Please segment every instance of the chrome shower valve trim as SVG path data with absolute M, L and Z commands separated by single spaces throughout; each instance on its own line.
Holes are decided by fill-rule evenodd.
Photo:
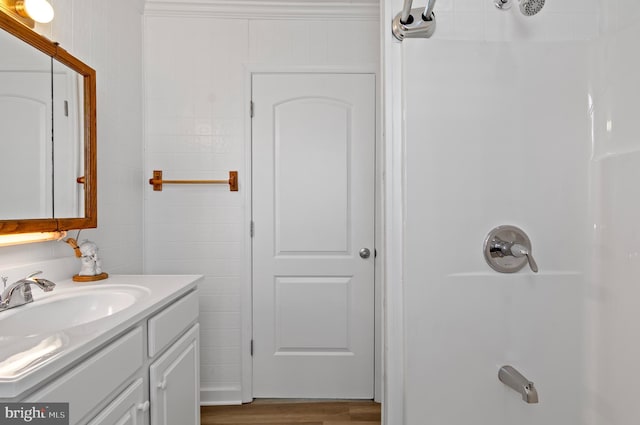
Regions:
M 502 273 L 514 273 L 520 270 L 528 264 L 532 272 L 538 273 L 538 266 L 533 257 L 531 241 L 523 230 L 514 226 L 499 226 L 491 230 L 485 239 L 483 251 L 485 259 L 489 266 L 495 270 Z

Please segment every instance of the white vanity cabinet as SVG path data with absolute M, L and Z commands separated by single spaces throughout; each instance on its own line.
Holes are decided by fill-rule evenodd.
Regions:
M 140 375 L 145 362 L 144 353 L 144 336 L 143 327 L 137 326 L 55 380 L 22 401 L 39 403 L 44 402 L 62 402 L 69 403 L 69 425 L 83 423 L 83 418 L 87 417 L 97 407 L 113 396 L 121 388 Z
M 149 368 L 151 415 L 151 425 L 185 425 L 200 424 L 199 401 L 199 326 L 197 322 L 199 305 L 197 295 L 193 293 L 184 297 L 153 317 L 148 322 L 148 352 L 153 361 Z M 176 342 L 176 337 L 182 335 Z
M 163 304 L 139 317 L 106 343 L 99 347 L 82 360 L 64 371 L 56 378 L 20 400 L 30 402 L 69 402 L 69 425 L 200 425 L 199 398 L 199 346 L 198 297 L 195 289 L 176 297 L 175 301 Z
M 146 398 L 142 378 L 139 378 L 110 404 L 95 418 L 89 422 L 89 425 L 144 425 L 147 414 L 150 404 Z
M 198 341 L 199 327 L 197 323 L 187 333 L 152 364 L 149 371 L 150 379 L 151 425 L 199 424 L 199 388 L 198 384 L 199 366 L 199 352 Z

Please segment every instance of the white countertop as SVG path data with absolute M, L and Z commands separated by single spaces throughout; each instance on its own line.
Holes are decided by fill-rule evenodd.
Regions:
M 85 283 L 79 283 L 69 280 L 56 282 L 56 288 L 48 293 L 44 293 L 37 288 L 33 288 L 34 304 L 46 299 L 73 291 L 88 291 L 92 288 L 105 289 L 111 286 L 119 287 L 133 285 L 143 289 L 147 293 L 131 306 L 104 318 L 69 328 L 26 336 L 16 336 L 15 330 L 2 328 L 2 315 L 12 310 L 28 307 L 28 305 L 0 312 L 0 399 L 14 400 L 38 388 L 42 383 L 91 353 L 138 322 L 194 289 L 202 276 L 196 275 L 112 275 L 107 280 Z M 57 343 L 55 350 L 50 352 L 44 358 L 37 358 L 29 364 L 16 370 L 6 366 L 11 360 L 26 356 L 26 352 L 53 340 Z M 47 321 L 46 316 L 37 319 Z

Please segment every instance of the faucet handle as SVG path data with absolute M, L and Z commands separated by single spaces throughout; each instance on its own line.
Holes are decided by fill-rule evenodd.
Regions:
M 531 269 L 534 273 L 538 273 L 538 268 L 537 264 L 534 259 L 531 252 L 524 246 L 516 243 L 511 246 L 511 252 L 514 257 L 518 258 L 523 256 L 527 256 L 528 263 Z
M 8 281 L 8 277 L 6 276 L 0 276 L 1 281 L 2 279 L 3 284 L 3 288 L 7 289 L 6 288 L 7 282 Z
M 26 280 L 32 279 L 34 277 L 43 273 L 42 271 L 34 271 L 25 277 Z

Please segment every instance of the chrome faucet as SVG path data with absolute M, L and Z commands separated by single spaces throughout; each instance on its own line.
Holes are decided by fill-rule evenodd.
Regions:
M 499 380 L 506 385 L 522 395 L 522 400 L 530 404 L 539 403 L 538 394 L 533 382 L 530 381 L 514 368 L 508 365 L 505 365 L 500 368 L 498 376 Z
M 46 292 L 52 291 L 56 284 L 44 278 L 35 278 L 43 272 L 41 271 L 37 271 L 23 278 L 5 288 L 0 296 L 0 311 L 23 305 L 34 301 L 31 290 L 31 285 L 35 285 Z M 6 277 L 3 280 L 6 286 Z

